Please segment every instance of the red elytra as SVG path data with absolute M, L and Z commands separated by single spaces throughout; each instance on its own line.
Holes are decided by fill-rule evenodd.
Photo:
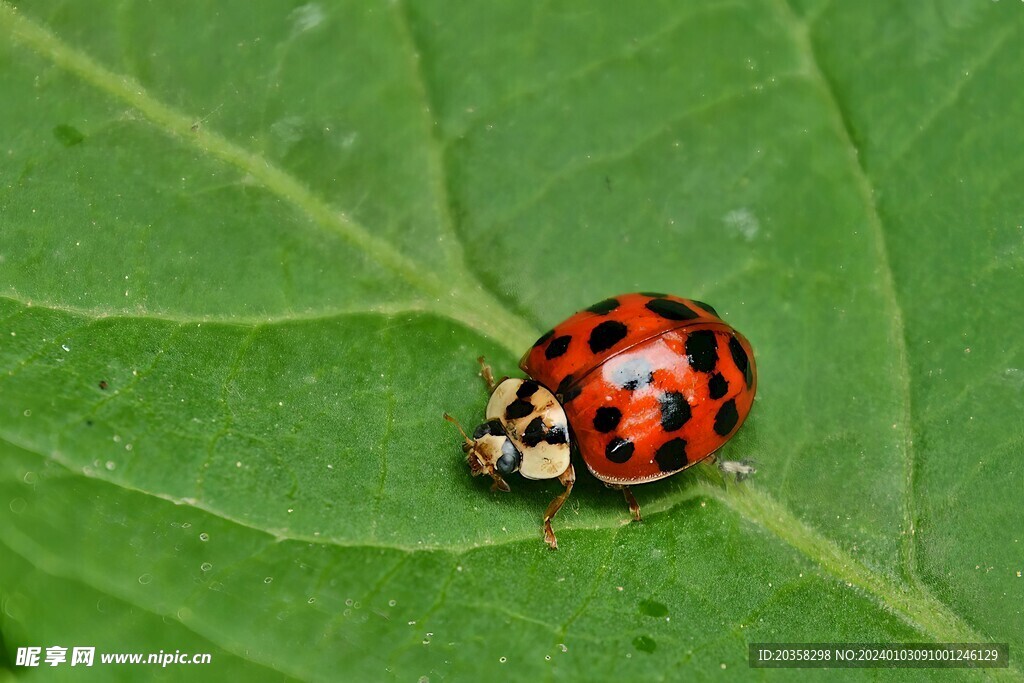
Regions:
M 606 483 L 631 485 L 657 480 L 699 463 L 720 448 L 738 429 L 749 413 L 756 390 L 756 372 L 752 348 L 744 336 L 722 320 L 710 305 L 669 295 L 633 293 L 614 297 L 573 315 L 546 334 L 525 354 L 519 366 L 532 378 L 554 390 L 565 411 L 581 455 L 593 475 Z

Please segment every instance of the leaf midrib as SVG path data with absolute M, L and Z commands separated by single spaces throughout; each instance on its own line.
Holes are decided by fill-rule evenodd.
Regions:
M 426 309 L 462 323 L 508 348 L 515 355 L 536 332 L 467 274 L 457 272 L 455 282 L 443 282 L 343 213 L 338 211 L 289 174 L 255 154 L 206 129 L 192 130 L 194 119 L 152 97 L 132 79 L 114 74 L 40 25 L 19 15 L 8 3 L 0 0 L 0 22 L 41 56 L 101 90 L 135 108 L 166 133 L 250 174 L 317 224 L 338 233 L 421 290 L 432 295 L 447 294 L 425 304 Z M 741 495 L 700 484 L 695 494 L 714 498 L 775 535 L 838 578 L 861 587 L 889 606 L 895 606 L 904 619 L 940 640 L 956 634 L 961 641 L 978 638 L 948 607 L 935 599 L 916 576 L 912 534 L 904 534 L 903 570 L 912 587 L 909 592 L 869 569 L 760 490 L 749 488 Z M 806 57 L 807 79 L 819 88 L 833 113 L 839 140 L 850 149 L 858 187 L 869 210 L 868 221 L 875 235 L 883 281 L 883 289 L 890 306 L 893 323 L 892 336 L 897 342 L 897 388 L 902 394 L 901 429 L 906 466 L 905 525 L 912 526 L 913 459 L 909 369 L 904 325 L 882 223 L 874 198 L 870 179 L 858 156 L 846 118 L 833 89 L 816 58 L 808 24 L 798 17 L 786 0 L 775 0 L 780 18 L 790 31 L 793 42 Z M 177 501 L 239 524 L 245 524 L 203 507 L 197 501 Z M 161 494 L 138 490 L 142 494 L 173 500 Z M 671 502 L 668 510 L 687 498 Z M 301 540 L 324 543 L 323 538 Z

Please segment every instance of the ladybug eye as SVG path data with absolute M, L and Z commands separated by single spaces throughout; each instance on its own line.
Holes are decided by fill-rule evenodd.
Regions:
M 505 453 L 496 463 L 495 468 L 498 473 L 504 475 L 509 475 L 515 470 L 515 457 Z
M 508 475 L 514 472 L 519 466 L 521 462 L 521 455 L 509 439 L 506 438 L 502 446 L 502 454 L 495 464 L 495 469 L 499 474 Z

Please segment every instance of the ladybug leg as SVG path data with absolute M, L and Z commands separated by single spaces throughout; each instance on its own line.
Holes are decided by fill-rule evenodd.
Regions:
M 553 550 L 558 548 L 557 540 L 551 526 L 551 519 L 555 516 L 571 493 L 575 480 L 574 467 L 570 464 L 563 474 L 559 476 L 559 482 L 565 486 L 565 490 L 552 501 L 545 512 L 544 521 L 544 537 L 550 548 Z
M 480 356 L 477 360 L 481 367 L 480 374 L 487 386 L 489 392 L 493 392 L 499 382 L 495 381 L 492 369 L 490 365 L 486 363 L 484 356 Z M 508 378 L 504 377 L 501 381 Z
M 504 479 L 500 475 L 495 472 L 490 475 L 493 481 L 490 491 L 495 492 L 500 491 L 503 492 L 509 492 L 510 488 Z
M 642 522 L 642 518 L 639 506 L 629 487 L 624 485 L 622 488 L 623 493 L 633 519 L 638 522 Z
M 625 499 L 630 511 L 633 520 L 638 522 L 643 521 L 638 503 L 627 485 L 605 483 L 608 488 L 622 490 Z

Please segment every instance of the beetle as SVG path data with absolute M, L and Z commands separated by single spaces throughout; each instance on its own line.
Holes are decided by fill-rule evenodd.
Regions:
M 558 543 L 550 523 L 571 493 L 576 478 L 570 452 L 575 446 L 590 472 L 609 487 L 621 489 L 634 520 L 641 521 L 641 512 L 629 486 L 656 481 L 680 472 L 712 457 L 738 430 L 751 410 L 757 383 L 753 349 L 745 337 L 723 320 L 712 306 L 697 300 L 647 292 L 618 295 L 581 310 L 540 337 L 519 362 L 527 377 L 495 380 L 491 368 L 480 357 L 481 374 L 490 392 L 483 422 L 468 435 L 454 418 L 444 414 L 463 434 L 462 448 L 473 476 L 491 476 L 494 490 L 509 491 L 505 477 L 517 472 L 529 480 L 557 479 L 565 489 L 548 505 L 543 519 L 544 539 L 553 550 Z M 742 478 L 755 471 L 749 461 L 723 463 L 723 470 Z

